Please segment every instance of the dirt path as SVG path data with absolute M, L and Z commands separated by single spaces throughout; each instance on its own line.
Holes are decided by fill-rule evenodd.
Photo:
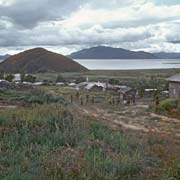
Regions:
M 117 110 L 107 109 L 102 108 L 98 106 L 92 106 L 88 105 L 90 106 L 83 106 L 81 107 L 77 106 L 79 111 L 83 112 L 84 114 L 95 118 L 100 121 L 104 122 L 113 128 L 119 128 L 127 130 L 131 130 L 140 132 L 145 133 L 159 133 L 164 135 L 173 136 L 180 139 L 180 120 L 176 119 L 170 118 L 152 113 L 148 112 L 147 111 L 148 106 L 146 105 L 139 105 L 133 106 L 121 107 Z

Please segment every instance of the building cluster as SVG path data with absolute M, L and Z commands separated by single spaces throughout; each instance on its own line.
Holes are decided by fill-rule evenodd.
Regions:
M 88 77 L 87 80 L 85 82 L 77 83 L 79 84 L 73 83 L 57 82 L 57 83 L 37 82 L 31 83 L 33 82 L 25 82 L 27 81 L 22 82 L 21 78 L 21 74 L 13 74 L 12 77 L 13 75 L 12 83 L 11 83 L 6 80 L 5 81 L 7 75 L 4 75 L 4 77 L 1 81 L 0 79 L 0 89 L 5 88 L 13 88 L 14 86 L 14 84 L 21 84 L 33 86 L 50 85 L 55 85 L 61 87 L 65 86 L 66 87 L 72 88 L 77 90 L 81 90 L 96 91 L 112 91 L 117 92 L 121 94 L 134 95 L 132 96 L 137 95 L 137 93 L 136 89 L 126 86 L 117 85 L 113 85 L 108 83 L 98 82 L 89 82 Z M 170 97 L 171 98 L 180 98 L 180 74 L 178 74 L 176 75 L 171 77 L 166 80 L 169 82 L 169 91 L 164 91 L 160 93 L 163 93 L 165 95 Z M 147 94 L 152 94 L 158 90 L 156 89 L 144 89 L 144 93 Z

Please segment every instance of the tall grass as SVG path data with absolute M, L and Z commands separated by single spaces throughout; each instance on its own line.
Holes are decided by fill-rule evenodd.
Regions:
M 138 175 L 142 169 L 142 161 L 141 152 L 138 144 L 136 144 L 122 134 L 111 130 L 105 126 L 94 122 L 89 123 L 86 127 L 83 125 L 84 121 L 83 119 L 75 119 L 65 105 L 59 104 L 45 104 L 43 105 L 37 105 L 30 108 L 23 108 L 16 110 L 6 110 L 0 111 L 0 122 L 1 126 L 0 133 L 1 138 L 0 141 L 0 179 L 82 179 L 128 179 Z

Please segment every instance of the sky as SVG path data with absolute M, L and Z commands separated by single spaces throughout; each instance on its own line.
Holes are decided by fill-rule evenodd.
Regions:
M 0 0 L 0 54 L 14 54 L 21 51 L 37 47 L 43 47 L 56 52 L 66 55 L 72 52 L 86 48 L 102 45 L 128 49 L 137 51 L 142 50 L 150 52 L 158 52 L 162 51 L 169 52 L 180 52 L 180 0 Z

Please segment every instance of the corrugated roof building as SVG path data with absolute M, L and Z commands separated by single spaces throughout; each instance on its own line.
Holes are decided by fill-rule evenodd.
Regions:
M 172 98 L 180 98 L 180 73 L 167 79 L 169 82 L 169 97 Z

